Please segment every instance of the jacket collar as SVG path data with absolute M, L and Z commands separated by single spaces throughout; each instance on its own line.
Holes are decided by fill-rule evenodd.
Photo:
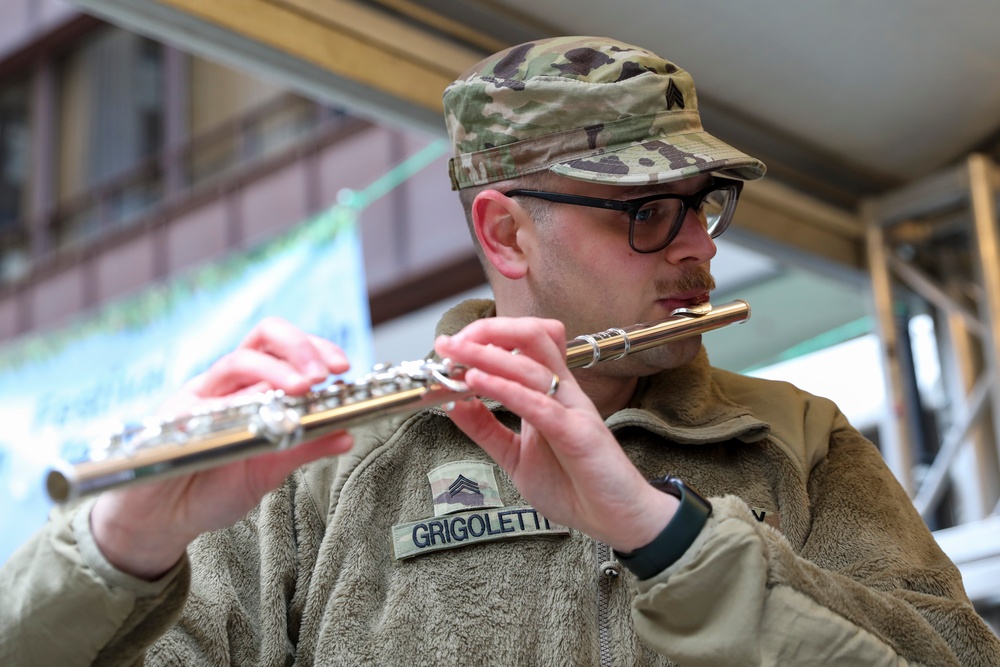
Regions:
M 768 424 L 754 416 L 748 407 L 736 403 L 727 398 L 714 378 L 716 370 L 711 367 L 704 345 L 694 360 L 689 364 L 640 379 L 635 393 L 629 406 L 608 418 L 606 424 L 613 430 L 634 426 L 644 428 L 679 444 L 706 444 L 735 439 L 745 442 L 753 442 L 766 438 L 770 429 Z M 438 324 L 436 334 L 453 334 L 474 320 L 495 315 L 495 303 L 491 300 L 476 299 L 463 302 L 446 312 Z
M 735 439 L 747 442 L 759 441 L 769 434 L 769 425 L 754 416 L 748 407 L 738 404 L 727 398 L 714 377 L 715 371 L 710 364 L 706 350 L 703 345 L 694 360 L 689 364 L 640 379 L 635 393 L 629 406 L 611 416 L 606 422 L 613 430 L 627 426 L 640 426 L 682 444 L 703 444 Z

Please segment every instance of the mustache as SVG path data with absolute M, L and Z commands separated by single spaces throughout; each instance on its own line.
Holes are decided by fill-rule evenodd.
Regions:
M 657 280 L 653 282 L 657 294 L 668 295 L 684 294 L 695 291 L 711 292 L 716 288 L 716 282 L 707 266 L 699 266 L 672 280 Z

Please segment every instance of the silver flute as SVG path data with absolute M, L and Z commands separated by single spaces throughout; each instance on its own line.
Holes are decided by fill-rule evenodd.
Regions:
M 182 415 L 149 418 L 139 424 L 125 425 L 91 443 L 87 456 L 78 462 L 59 461 L 47 472 L 46 487 L 51 500 L 61 503 L 114 488 L 190 473 L 269 451 L 282 450 L 329 433 L 350 428 L 393 415 L 410 413 L 473 396 L 462 380 L 465 369 L 446 360 L 427 359 L 392 365 L 378 365 L 354 382 L 338 381 L 296 397 L 277 390 L 207 402 Z M 663 320 L 579 336 L 567 343 L 566 363 L 569 368 L 585 368 L 677 340 L 747 320 L 751 314 L 748 303 L 738 300 L 716 307 L 706 303 L 676 310 Z

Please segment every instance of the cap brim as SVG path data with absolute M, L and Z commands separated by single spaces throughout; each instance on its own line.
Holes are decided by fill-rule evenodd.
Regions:
M 675 181 L 707 173 L 712 173 L 741 180 L 755 180 L 761 178 L 766 170 L 762 162 L 738 150 L 705 132 L 701 131 L 676 135 L 662 135 L 652 140 L 613 150 L 605 150 L 598 154 L 555 164 L 548 169 L 559 175 L 578 180 L 619 185 L 637 185 Z

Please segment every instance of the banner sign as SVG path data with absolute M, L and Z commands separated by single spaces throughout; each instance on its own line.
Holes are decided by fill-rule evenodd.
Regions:
M 283 237 L 254 250 L 211 265 L 107 307 L 89 319 L 63 331 L 31 337 L 0 347 L 0 563 L 45 522 L 51 504 L 44 492 L 44 473 L 56 458 L 77 459 L 86 452 L 88 439 L 108 430 L 114 421 L 137 421 L 156 412 L 156 407 L 181 385 L 233 349 L 262 317 L 278 316 L 311 333 L 330 339 L 344 350 L 353 367 L 345 379 L 369 371 L 372 363 L 371 329 L 360 241 L 355 224 L 357 208 L 341 206 L 313 218 Z

